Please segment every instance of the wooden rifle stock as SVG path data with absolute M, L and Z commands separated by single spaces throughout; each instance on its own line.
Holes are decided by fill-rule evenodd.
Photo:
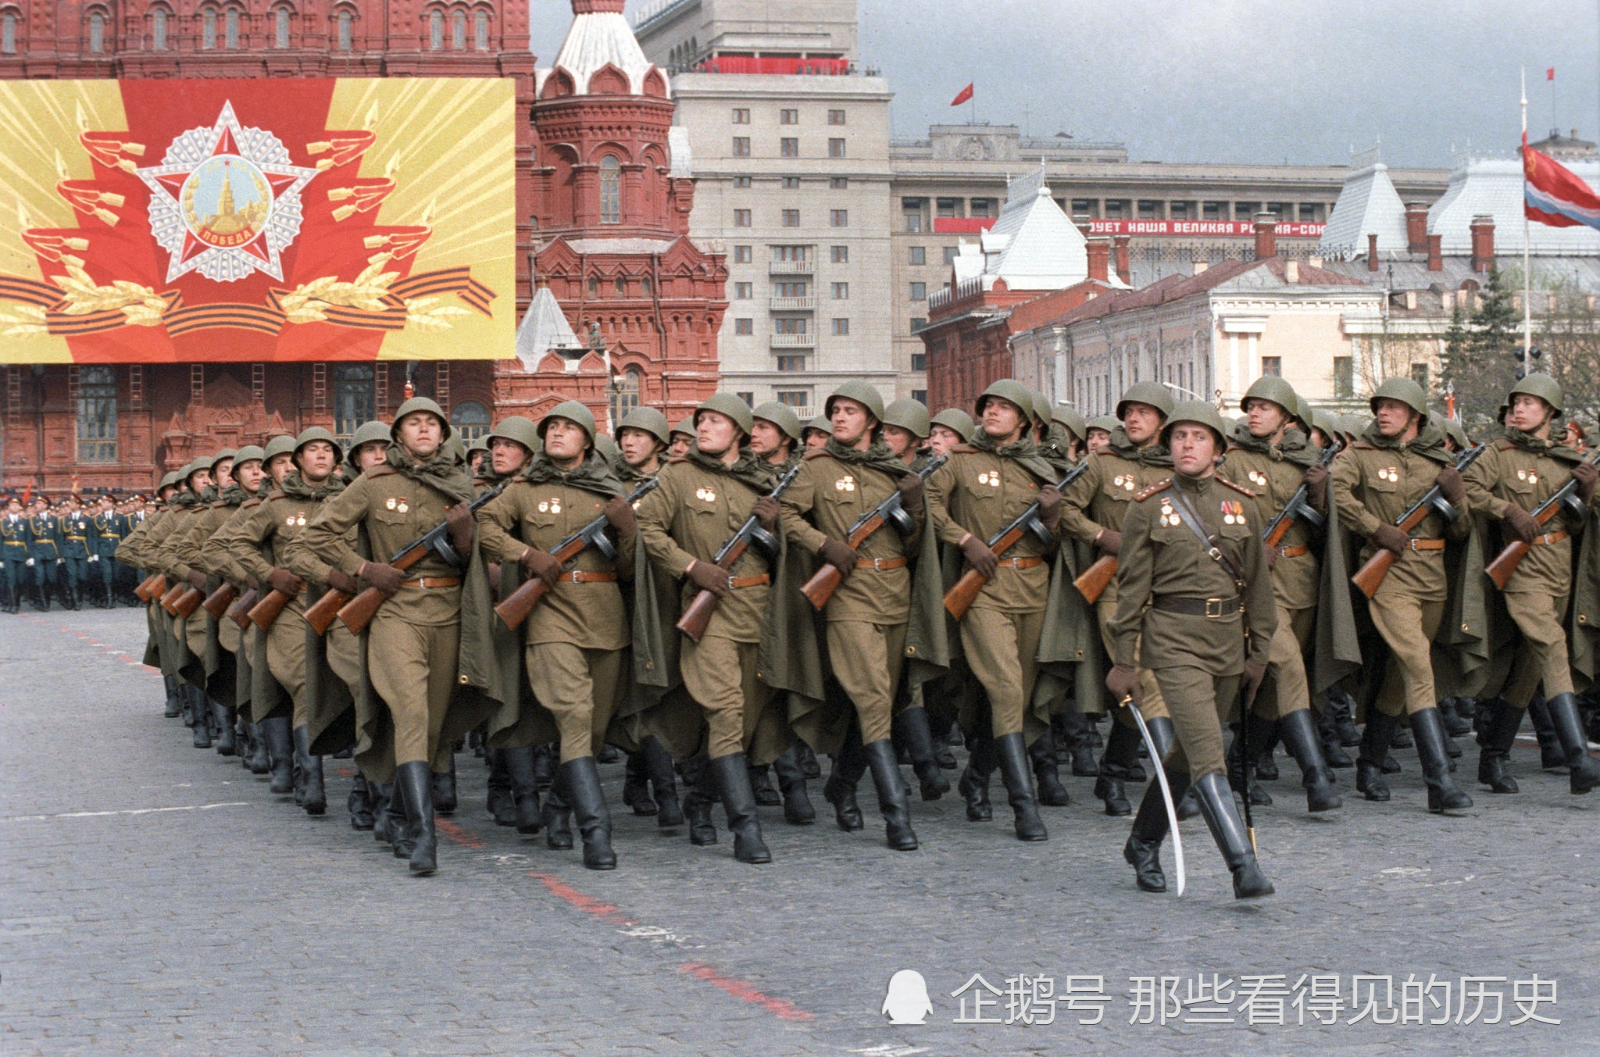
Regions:
M 238 594 L 238 589 L 230 583 L 224 581 L 216 590 L 206 597 L 201 604 L 212 617 L 219 621 L 223 619 L 227 611 Z
M 844 573 L 836 566 L 825 561 L 800 589 L 802 593 L 818 612 L 824 608 L 842 582 Z M 860 545 L 884 524 L 885 520 L 881 514 L 876 514 L 851 533 L 846 542 L 853 550 L 859 549 Z
M 234 622 L 242 631 L 248 629 L 251 623 L 249 613 L 258 600 L 258 592 L 254 589 L 250 589 L 238 597 L 227 611 L 226 616 Z
M 1283 518 L 1274 523 L 1263 541 L 1266 547 L 1275 548 L 1279 546 L 1293 523 L 1293 518 Z
M 175 617 L 189 618 L 199 606 L 205 597 L 201 591 L 189 585 L 175 602 L 172 611 Z
M 1090 605 L 1095 604 L 1114 578 L 1118 569 L 1118 560 L 1115 555 L 1105 554 L 1100 557 L 1074 580 L 1074 585 Z
M 158 572 L 151 574 L 135 588 L 134 594 L 142 601 L 148 603 L 165 591 L 165 579 L 164 574 Z
M 1378 546 L 1373 554 L 1350 579 L 1368 599 L 1373 597 L 1395 562 L 1399 559 L 1399 554 Z M 1396 526 L 1408 535 L 1424 521 L 1430 512 L 1427 506 L 1420 504 Z
M 176 616 L 176 602 L 186 591 L 190 589 L 187 583 L 181 581 L 170 586 L 160 598 L 160 604 L 171 616 Z
M 308 624 L 320 635 L 324 635 L 338 615 L 340 609 L 349 602 L 354 596 L 329 586 L 314 605 L 308 608 L 305 615 Z
M 970 567 L 945 595 L 943 600 L 946 610 L 958 621 L 962 619 L 990 579 Z M 1003 535 L 990 543 L 990 547 L 998 557 L 1020 541 L 1026 530 L 1019 522 Z
M 249 619 L 263 630 L 269 630 L 283 610 L 291 600 L 291 596 L 280 591 L 273 589 L 249 610 Z
M 1486 572 L 1499 590 L 1503 591 L 1521 561 L 1531 549 L 1531 544 L 1516 540 L 1507 545 L 1486 568 Z M 1541 527 L 1546 525 L 1553 519 L 1568 496 L 1576 493 L 1577 481 L 1572 479 L 1531 513 Z M 1600 460 L 1600 450 L 1586 462 L 1593 464 Z
M 706 632 L 712 615 L 719 601 L 719 597 L 709 590 L 702 589 L 695 595 L 675 626 L 698 643 Z M 729 548 L 716 565 L 725 573 L 740 559 L 747 549 L 748 541 L 740 537 L 735 545 Z
M 540 577 L 531 577 L 523 582 L 514 592 L 495 606 L 495 612 L 509 630 L 516 630 L 525 621 L 531 611 L 550 589 L 548 584 Z M 564 545 L 551 552 L 551 556 L 564 565 L 586 549 L 588 543 L 580 536 L 575 535 L 567 540 Z

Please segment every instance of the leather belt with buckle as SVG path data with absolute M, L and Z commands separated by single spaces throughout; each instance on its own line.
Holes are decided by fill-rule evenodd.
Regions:
M 1298 557 L 1308 554 L 1311 549 L 1307 546 L 1295 546 L 1293 547 L 1284 547 L 1280 548 L 1280 557 L 1287 558 Z
M 1532 541 L 1532 545 L 1545 545 L 1557 543 L 1568 538 L 1568 533 L 1564 530 L 1559 530 L 1555 532 L 1542 534 L 1535 537 Z
M 879 571 L 896 569 L 904 567 L 908 564 L 908 558 L 903 557 L 885 559 L 881 558 L 865 559 L 857 559 L 856 568 L 861 569 L 871 568 Z
M 998 567 L 1011 567 L 1017 569 L 1025 569 L 1042 565 L 1045 560 L 1041 557 L 1019 557 L 1007 558 L 1003 557 L 998 560 Z
M 401 587 L 420 588 L 442 588 L 459 586 L 461 582 L 460 577 L 422 577 L 402 582 Z
M 728 588 L 733 589 L 745 588 L 770 583 L 770 574 L 764 573 L 758 575 L 728 578 Z
M 1444 550 L 1446 546 L 1446 541 L 1438 538 L 1431 539 L 1411 538 L 1408 545 L 1408 549 L 1414 551 L 1425 551 Z
M 1197 598 L 1167 595 L 1154 595 L 1152 601 L 1152 607 L 1158 610 L 1182 615 L 1201 616 L 1214 619 L 1230 616 L 1239 612 L 1241 608 L 1241 601 L 1237 596 L 1228 598 Z
M 619 576 L 614 572 L 597 572 L 574 570 L 560 574 L 558 582 L 585 583 L 616 582 Z

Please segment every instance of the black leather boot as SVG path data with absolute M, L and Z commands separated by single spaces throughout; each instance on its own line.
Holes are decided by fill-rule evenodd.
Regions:
M 562 785 L 562 771 L 558 770 L 554 781 L 545 795 L 541 813 L 540 824 L 545 832 L 547 848 L 554 850 L 571 850 L 574 846 L 574 839 L 570 828 L 571 802 Z
M 586 868 L 593 870 L 610 870 L 616 867 L 617 859 L 611 844 L 611 818 L 603 794 L 595 757 L 579 757 L 562 764 L 560 769 L 564 790 L 570 798 L 583 845 L 583 862 Z
M 432 776 L 432 800 L 435 811 L 440 815 L 448 817 L 454 813 L 458 805 L 456 773 L 454 753 L 450 752 L 449 769 L 444 772 L 434 772 Z
M 792 825 L 809 825 L 815 822 L 816 811 L 809 797 L 806 781 L 798 757 L 797 742 L 777 757 L 772 764 L 772 770 L 776 774 L 783 801 L 785 821 Z
M 627 753 L 622 794 L 622 800 L 625 806 L 631 808 L 634 814 L 645 817 L 655 816 L 658 812 L 658 806 L 650 794 L 647 771 L 643 751 Z
M 1093 794 L 1104 803 L 1105 814 L 1112 817 L 1122 817 L 1132 814 L 1132 808 L 1126 796 L 1125 781 L 1129 768 L 1137 762 L 1137 755 L 1141 739 L 1137 729 L 1114 719 L 1098 769 L 1098 775 Z
M 751 864 L 769 863 L 773 859 L 764 842 L 752 792 L 749 785 L 749 775 L 746 755 L 741 752 L 712 759 L 709 764 L 713 780 L 724 806 L 729 829 L 734 834 L 734 854 L 738 861 Z
M 804 776 L 808 780 L 817 780 L 822 777 L 820 763 L 814 751 L 804 742 L 800 742 L 797 752 Z
M 430 766 L 427 761 L 411 761 L 397 766 L 396 788 L 406 803 L 409 824 L 408 835 L 411 846 L 408 857 L 411 874 L 418 876 L 429 876 L 437 870 L 437 838 L 434 821 L 433 782 Z
M 1488 786 L 1493 794 L 1517 794 L 1520 788 L 1509 772 L 1509 753 L 1523 719 L 1524 710 L 1516 708 L 1502 698 L 1497 698 L 1488 704 L 1486 723 L 1478 736 L 1480 755 L 1477 781 Z
M 213 700 L 211 703 L 220 732 L 215 744 L 217 754 L 224 756 L 234 756 L 239 751 L 235 726 L 237 717 L 236 709 L 224 705 Z
M 350 826 L 357 831 L 371 831 L 375 825 L 371 788 L 365 777 L 358 773 L 353 779 L 350 793 L 347 798 L 347 809 L 350 816 Z
M 910 823 L 909 810 L 909 797 L 896 760 L 892 742 L 888 739 L 881 739 L 864 746 L 863 751 L 869 766 L 877 792 L 880 810 L 885 823 L 886 841 L 890 849 L 906 851 L 918 849 L 918 841 Z
M 164 711 L 164 718 L 175 718 L 185 715 L 187 702 L 185 697 L 180 690 L 180 684 L 176 676 L 170 675 L 164 675 L 163 680 L 167 696 Z
M 1236 810 L 1231 789 L 1223 773 L 1212 771 L 1193 784 L 1208 827 L 1232 874 L 1235 899 L 1264 897 L 1274 894 L 1274 889 L 1259 867 L 1245 827 Z
M 1461 699 L 1453 697 L 1446 699 L 1440 703 L 1441 718 L 1444 723 L 1447 734 L 1454 738 L 1468 735 L 1473 733 L 1472 723 L 1461 715 L 1460 706 Z
M 856 788 L 867 767 L 867 762 L 861 746 L 859 728 L 853 724 L 840 751 L 833 755 L 832 769 L 823 791 L 824 798 L 835 807 L 837 826 L 847 832 L 861 830 L 864 826 L 864 820 L 856 799 Z
M 1064 739 L 1071 763 L 1071 774 L 1078 777 L 1097 777 L 1099 772 L 1091 736 L 1095 725 L 1075 707 L 1075 703 L 1069 703 L 1069 709 L 1059 717 L 1058 736 Z
M 1037 782 L 1038 803 L 1048 806 L 1067 806 L 1070 800 L 1068 792 L 1060 781 L 1052 731 L 1046 731 L 1028 750 L 1033 772 Z
M 1300 709 L 1277 720 L 1277 727 L 1282 740 L 1302 771 L 1302 784 L 1306 792 L 1308 811 L 1316 813 L 1337 809 L 1342 805 L 1342 799 L 1333 787 L 1333 775 L 1323 760 L 1320 741 L 1309 710 Z
M 1137 886 L 1143 891 L 1157 893 L 1167 891 L 1166 879 L 1159 858 L 1159 849 L 1171 828 L 1159 782 L 1153 780 L 1147 788 L 1135 817 L 1131 832 L 1123 852 L 1125 861 L 1135 869 Z M 1175 804 L 1189 792 L 1189 777 L 1187 773 L 1175 773 L 1169 770 L 1167 776 Z
M 486 784 L 486 808 L 496 825 L 508 827 L 516 825 L 516 800 L 512 790 L 512 783 L 505 763 L 504 750 L 486 748 L 483 753 L 490 769 Z
M 1239 727 L 1233 727 L 1233 739 L 1225 756 L 1228 778 L 1235 791 L 1242 795 L 1248 794 L 1253 805 L 1268 806 L 1273 803 L 1271 796 L 1255 779 L 1252 767 L 1248 767 L 1243 757 L 1243 739 Z M 1249 738 L 1252 756 L 1260 743 L 1271 732 L 1272 721 L 1263 719 L 1251 711 L 1246 718 L 1246 722 L 1250 723 Z
M 1331 688 L 1325 696 L 1326 705 L 1333 718 L 1340 744 L 1347 749 L 1360 746 L 1363 736 L 1354 723 L 1354 700 L 1347 692 L 1338 688 Z
M 993 742 L 987 735 L 975 735 L 968 763 L 958 782 L 958 790 L 966 801 L 966 815 L 969 821 L 989 821 L 993 818 L 989 792 L 989 782 L 997 763 Z
M 308 815 L 319 816 L 326 812 L 326 801 L 322 758 L 311 754 L 308 728 L 303 726 L 293 729 L 293 739 L 295 756 L 301 779 L 297 803 L 304 808 Z
M 751 765 L 749 779 L 756 805 L 764 806 L 776 806 L 782 803 L 782 797 L 772 785 L 770 767 L 766 765 Z
M 519 834 L 530 835 L 538 832 L 541 822 L 542 811 L 537 783 L 534 747 L 528 746 L 497 750 L 506 772 L 514 807 L 512 822 Z
M 1329 709 L 1325 708 L 1317 717 L 1317 730 L 1325 763 L 1331 768 L 1342 769 L 1353 767 L 1354 761 L 1345 750 L 1340 739 L 1336 722 Z
M 1588 750 L 1588 742 L 1579 711 L 1575 694 L 1565 693 L 1549 698 L 1546 707 L 1569 768 L 1570 791 L 1574 794 L 1586 794 L 1600 784 L 1600 772 Z
M 1000 772 L 1014 813 L 1014 828 L 1017 839 L 1030 842 L 1048 840 L 1048 833 L 1039 815 L 1034 792 L 1025 737 L 1020 731 L 993 739 Z
M 904 710 L 894 718 L 894 727 L 905 747 L 918 780 L 921 799 L 926 802 L 936 800 L 952 789 L 949 780 L 943 773 L 933 741 L 930 722 L 926 708 L 914 707 Z
M 1280 737 L 1276 720 L 1260 720 L 1260 740 L 1256 740 L 1254 729 L 1251 741 L 1251 749 L 1256 758 L 1253 762 L 1253 770 L 1256 778 L 1262 781 L 1277 781 L 1280 775 L 1275 756 L 1275 747 Z
M 536 785 L 541 793 L 553 786 L 559 755 L 556 746 L 546 744 L 533 747 Z
M 718 834 L 712 815 L 712 809 L 716 796 L 708 759 L 702 753 L 683 764 L 683 777 L 688 791 L 683 801 L 683 809 L 689 825 L 690 843 L 697 846 L 709 846 L 718 842 Z
M 1383 761 L 1387 755 L 1394 731 L 1399 726 L 1400 716 L 1387 716 L 1375 708 L 1370 710 L 1366 718 L 1366 728 L 1361 741 L 1357 763 L 1357 776 L 1356 787 L 1369 801 L 1386 802 L 1391 799 L 1391 792 L 1384 778 Z
M 654 735 L 646 735 L 642 742 L 641 751 L 657 808 L 657 828 L 666 829 L 676 828 L 685 824 L 685 816 L 678 798 L 671 755 Z
M 291 794 L 294 790 L 293 758 L 294 750 L 290 716 L 268 718 L 259 724 L 269 754 L 271 779 L 270 792 L 279 795 Z
M 197 687 L 186 683 L 184 688 L 189 697 L 191 714 L 193 721 L 193 748 L 212 748 L 210 703 L 204 692 Z
M 272 769 L 266 740 L 260 725 L 250 722 L 246 727 L 251 749 L 250 755 L 245 759 L 245 767 L 254 775 L 265 775 Z
M 1448 755 L 1445 746 L 1445 732 L 1437 708 L 1425 708 L 1411 715 L 1411 725 L 1424 778 L 1428 791 L 1428 807 L 1431 812 L 1438 813 L 1472 808 L 1472 799 L 1456 783 L 1450 772 Z

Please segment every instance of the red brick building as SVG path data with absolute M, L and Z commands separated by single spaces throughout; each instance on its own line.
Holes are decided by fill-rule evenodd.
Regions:
M 320 424 L 346 435 L 363 420 L 391 414 L 408 384 L 439 401 L 464 434 L 477 435 L 511 411 L 540 411 L 569 395 L 586 399 L 604 422 L 606 410 L 640 400 L 679 414 L 717 386 L 716 336 L 723 308 L 724 261 L 685 238 L 694 188 L 684 169 L 674 169 L 668 130 L 674 110 L 665 73 L 645 62 L 621 14 L 624 0 L 572 0 L 574 27 L 552 71 L 535 71 L 525 2 L 381 0 L 61 0 L 46 4 L 0 0 L 0 78 L 512 77 L 516 84 L 517 305 L 521 317 L 538 281 L 548 284 L 573 328 L 586 337 L 597 323 L 603 352 L 473 361 L 330 363 L 223 363 L 3 366 L 0 447 L 4 486 L 62 493 L 72 486 L 142 488 L 198 453 Z

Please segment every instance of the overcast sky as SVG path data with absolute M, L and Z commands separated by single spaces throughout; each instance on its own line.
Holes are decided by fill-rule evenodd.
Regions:
M 925 136 L 929 123 L 967 120 L 968 106 L 953 109 L 947 104 L 968 81 L 975 82 L 976 120 L 1023 125 L 1034 136 L 1066 131 L 1080 139 L 1121 141 L 1135 160 L 1310 164 L 1347 162 L 1350 151 L 1380 143 L 1387 164 L 1449 167 L 1454 150 L 1509 154 L 1519 138 L 1518 70 L 1528 68 L 1530 136 L 1537 140 L 1553 126 L 1548 66 L 1556 68 L 1554 121 L 1594 140 L 1600 112 L 1600 0 L 1063 0 L 859 0 L 860 61 L 883 70 L 895 95 L 892 114 L 896 137 Z M 542 66 L 552 62 L 571 18 L 569 0 L 532 0 L 534 49 Z M 644 0 L 628 0 L 629 18 Z

